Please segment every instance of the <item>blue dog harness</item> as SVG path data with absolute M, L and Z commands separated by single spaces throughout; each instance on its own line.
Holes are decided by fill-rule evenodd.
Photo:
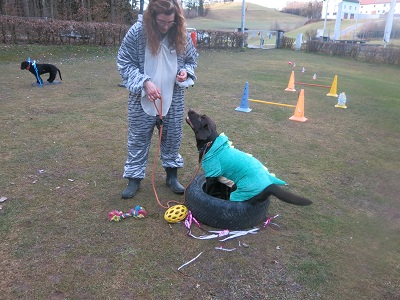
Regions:
M 36 74 L 36 78 L 41 88 L 43 86 L 43 82 L 40 76 L 39 75 L 35 60 L 31 61 L 29 56 L 27 62 L 32 64 L 31 65 L 35 68 L 34 69 Z
M 212 146 L 204 156 L 202 164 L 206 177 L 217 177 L 222 176 L 231 180 L 236 184 L 237 188 L 230 196 L 230 201 L 245 201 L 255 196 L 272 184 L 285 185 L 286 182 L 277 178 L 269 173 L 267 168 L 259 161 L 251 155 L 234 148 L 226 135 L 222 133 L 215 139 Z

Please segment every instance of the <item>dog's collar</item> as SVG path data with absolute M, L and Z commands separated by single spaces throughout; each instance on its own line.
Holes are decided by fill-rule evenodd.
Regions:
M 199 149 L 198 148 L 198 153 L 203 153 L 207 152 L 207 151 L 211 146 L 213 143 L 213 141 L 210 141 L 208 142 Z

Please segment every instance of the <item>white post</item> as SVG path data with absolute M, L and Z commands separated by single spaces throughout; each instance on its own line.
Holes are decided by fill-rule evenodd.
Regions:
M 342 15 L 342 6 L 343 2 L 339 2 L 341 3 L 338 3 L 338 11 L 336 17 L 335 27 L 334 34 L 334 40 L 338 40 L 340 37 L 340 30 Z
M 357 33 L 358 18 L 359 16 L 359 5 L 358 8 L 356 15 L 356 18 L 355 27 L 353 35 L 353 39 L 354 41 Z
M 327 20 L 327 16 L 328 8 L 329 0 L 326 1 L 325 16 L 324 22 L 323 33 L 323 37 L 325 36 L 326 24 Z
M 245 19 L 245 0 L 243 0 L 242 3 L 242 20 L 241 25 L 242 41 L 242 48 L 244 48 L 244 35 Z
M 396 0 L 392 0 L 391 3 L 390 9 L 388 14 L 386 23 L 385 28 L 383 42 L 384 40 L 384 47 L 386 47 L 386 44 L 389 43 L 390 39 L 391 31 L 392 30 L 393 18 L 396 4 Z
M 296 39 L 296 43 L 295 50 L 301 50 L 302 41 L 303 37 L 303 35 L 304 34 L 301 33 L 297 34 Z
M 144 5 L 144 0 L 140 0 L 140 4 L 138 17 L 138 21 L 141 22 L 142 22 L 143 17 Z

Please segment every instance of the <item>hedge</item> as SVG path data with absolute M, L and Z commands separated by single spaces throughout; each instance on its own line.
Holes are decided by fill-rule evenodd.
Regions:
M 104 46 L 119 46 L 130 27 L 129 25 L 109 23 L 84 22 L 68 21 L 40 18 L 28 18 L 0 16 L 1 32 L 0 41 L 5 44 L 17 44 L 21 43 L 26 44 L 61 45 L 72 44 L 78 45 L 80 44 Z M 241 32 L 224 32 L 208 30 L 199 32 L 209 36 L 207 44 L 200 40 L 196 47 L 206 49 L 211 48 L 213 49 L 218 48 L 222 49 L 231 48 L 241 48 L 243 36 Z
M 368 44 L 362 43 L 358 44 L 354 43 L 336 42 L 326 42 L 315 40 L 311 40 L 306 43 L 305 50 L 312 52 L 330 55 L 342 56 L 346 57 L 351 57 L 358 60 L 363 60 L 367 62 L 387 63 L 389 64 L 400 65 L 400 47 L 393 46 L 389 46 L 385 47 L 381 45 Z
M 0 38 L 2 43 L 9 44 L 27 43 L 32 44 L 38 43 L 47 45 L 84 44 L 88 44 L 106 46 L 114 46 L 120 44 L 129 27 L 128 25 L 107 23 L 81 22 L 56 20 L 43 18 L 27 18 L 0 16 L 1 35 Z

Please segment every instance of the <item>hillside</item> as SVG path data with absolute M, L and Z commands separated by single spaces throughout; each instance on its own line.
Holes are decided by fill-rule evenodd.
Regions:
M 299 16 L 283 13 L 277 10 L 250 3 L 246 3 L 245 27 L 253 31 L 264 31 L 281 29 L 285 31 L 285 36 L 295 38 L 298 33 L 308 33 L 315 34 L 318 29 L 323 29 L 324 25 L 324 19 L 317 22 L 304 25 L 308 19 Z M 242 11 L 242 4 L 237 2 L 231 2 L 227 3 L 218 3 L 212 4 L 206 17 L 202 17 L 190 19 L 186 19 L 188 27 L 193 27 L 202 30 L 209 30 L 234 31 L 241 27 Z M 365 31 L 364 24 L 371 23 L 379 23 L 383 20 L 358 20 L 358 24 L 355 28 L 356 20 L 343 20 L 341 26 L 342 33 L 341 38 L 346 39 L 352 39 L 355 34 L 355 30 L 359 33 Z M 326 31 L 327 35 L 333 35 L 335 24 L 335 20 L 328 20 L 326 24 Z M 395 19 L 393 25 L 394 30 L 400 27 L 400 20 Z M 391 39 L 391 43 L 396 45 L 400 44 L 399 40 Z M 383 39 L 378 39 L 377 42 L 381 43 Z M 256 45 L 258 41 L 256 37 Z
M 303 17 L 283 13 L 274 9 L 264 7 L 250 3 L 246 3 L 245 20 L 245 27 L 252 30 L 271 30 L 282 29 L 286 31 L 290 31 L 303 25 L 307 20 Z M 242 3 L 230 2 L 228 3 L 216 3 L 211 5 L 206 17 L 195 18 L 186 20 L 188 27 L 193 27 L 199 29 L 207 30 L 209 29 L 227 31 L 233 31 L 241 27 L 242 13 Z

